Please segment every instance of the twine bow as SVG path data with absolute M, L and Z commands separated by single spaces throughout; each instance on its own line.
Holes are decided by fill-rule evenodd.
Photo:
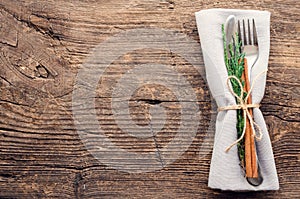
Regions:
M 246 130 L 246 122 L 247 118 L 248 118 L 250 125 L 253 131 L 253 135 L 257 140 L 261 140 L 262 136 L 262 131 L 260 127 L 253 119 L 249 111 L 249 108 L 258 108 L 261 106 L 258 104 L 248 104 L 247 101 L 258 78 L 259 77 L 263 74 L 267 72 L 267 70 L 265 70 L 258 74 L 254 79 L 252 85 L 245 98 L 244 100 L 243 98 L 243 94 L 244 96 L 245 91 L 240 80 L 235 76 L 229 76 L 227 79 L 227 86 L 232 94 L 236 97 L 238 105 L 231 105 L 223 107 L 219 107 L 217 111 L 234 110 L 239 110 L 239 109 L 243 110 L 244 125 L 242 135 L 235 141 L 229 146 L 227 147 L 225 151 L 228 152 L 233 146 L 241 141 L 244 137 Z M 235 79 L 238 83 L 241 90 L 240 96 L 239 96 L 235 93 L 230 85 L 230 81 L 231 79 Z M 257 133 L 255 130 L 255 126 L 258 131 Z

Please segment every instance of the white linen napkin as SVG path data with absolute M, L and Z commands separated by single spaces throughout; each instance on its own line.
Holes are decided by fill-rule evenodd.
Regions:
M 251 80 L 264 70 L 267 70 L 270 44 L 270 13 L 267 11 L 245 10 L 223 9 L 210 9 L 200 11 L 195 13 L 202 51 L 204 59 L 207 79 L 212 95 L 219 107 L 227 106 L 236 104 L 235 99 L 227 87 L 226 82 L 228 76 L 224 60 L 224 50 L 222 36 L 221 25 L 225 23 L 226 19 L 229 15 L 235 15 L 237 19 L 250 19 L 254 18 L 258 35 L 259 53 L 259 57 L 254 67 L 251 72 Z M 263 135 L 262 139 L 256 142 L 259 163 L 263 179 L 262 184 L 256 187 L 249 184 L 244 176 L 244 174 L 239 164 L 239 159 L 237 153 L 237 146 L 232 147 L 229 152 L 225 152 L 226 147 L 232 144 L 237 139 L 236 122 L 236 110 L 223 111 L 218 113 L 216 124 L 216 129 L 213 152 L 211 161 L 208 185 L 209 187 L 224 190 L 242 191 L 275 190 L 279 190 L 279 184 L 273 154 L 271 143 L 267 128 L 262 114 L 259 108 L 254 108 L 253 112 L 254 116 L 254 121 L 261 127 Z M 259 104 L 263 97 L 265 88 L 266 78 L 266 73 L 258 78 L 252 92 L 252 100 L 253 104 Z

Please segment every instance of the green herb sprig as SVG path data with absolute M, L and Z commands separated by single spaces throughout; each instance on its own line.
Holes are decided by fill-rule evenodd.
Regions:
M 228 72 L 228 76 L 235 76 L 242 83 L 243 87 L 245 83 L 242 79 L 242 75 L 244 70 L 244 60 L 245 54 L 240 52 L 241 46 L 241 42 L 236 42 L 241 40 L 238 39 L 238 35 L 236 32 L 236 40 L 227 46 L 226 38 L 226 34 L 224 28 L 224 24 L 222 24 L 222 32 L 224 48 L 224 59 L 226 67 Z M 237 130 L 237 135 L 238 139 L 242 135 L 244 126 L 244 121 L 243 114 L 242 110 L 237 110 L 237 122 L 236 126 Z M 238 153 L 242 168 L 245 164 L 245 141 L 243 138 L 237 145 L 238 149 Z M 239 97 L 242 91 L 236 79 L 231 78 L 231 83 L 234 94 L 235 92 Z M 229 56 L 227 53 L 227 47 L 229 50 Z M 248 93 L 243 93 L 244 98 L 247 94 Z

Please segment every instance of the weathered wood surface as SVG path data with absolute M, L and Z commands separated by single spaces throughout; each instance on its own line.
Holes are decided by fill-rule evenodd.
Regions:
M 1 49 L 0 90 L 0 198 L 107 198 L 115 197 L 160 198 L 211 198 L 215 197 L 258 198 L 300 198 L 300 168 L 299 117 L 300 109 L 299 92 L 300 60 L 299 56 L 300 38 L 299 32 L 300 6 L 297 0 L 277 1 L 242 1 L 238 3 L 225 0 L 216 1 L 156 0 L 140 1 L 136 0 L 66 1 L 30 1 L 1 0 L 0 5 L 0 45 Z M 213 138 L 208 136 L 213 129 L 209 128 L 211 118 L 215 113 L 206 82 L 195 68 L 179 55 L 164 49 L 145 49 L 126 53 L 117 59 L 106 69 L 97 88 L 97 94 L 95 102 L 98 120 L 108 138 L 119 147 L 129 151 L 139 153 L 156 152 L 158 161 L 165 168 L 145 173 L 131 173 L 120 171 L 103 164 L 93 157 L 85 147 L 77 132 L 72 113 L 72 93 L 77 72 L 93 49 L 97 45 L 116 34 L 129 29 L 154 27 L 167 29 L 186 34 L 198 43 L 199 49 L 194 51 L 195 55 L 200 57 L 199 65 L 203 66 L 194 12 L 213 7 L 256 9 L 271 11 L 271 45 L 269 69 L 265 96 L 261 106 L 271 136 L 280 183 L 280 190 L 275 192 L 239 193 L 224 192 L 208 189 L 207 183 Z M 158 134 L 143 139 L 128 135 L 118 128 L 111 109 L 112 91 L 118 80 L 127 71 L 138 64 L 157 63 L 169 66 L 185 77 L 195 92 L 202 119 L 196 134 L 191 145 L 175 162 L 165 165 L 160 156 L 161 151 L 175 136 L 180 125 L 180 104 L 171 90 L 156 85 L 144 85 L 134 93 L 130 102 L 131 119 L 137 124 L 146 125 L 150 122 L 149 108 L 159 104 L 167 111 L 165 127 Z M 161 74 L 161 79 L 174 78 L 167 74 Z M 178 89 L 184 90 L 186 85 L 177 84 Z

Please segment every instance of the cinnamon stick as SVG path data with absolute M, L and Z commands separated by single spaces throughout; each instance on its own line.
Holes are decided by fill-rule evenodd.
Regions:
M 247 175 L 247 171 L 246 172 L 246 176 L 249 177 L 254 178 L 258 178 L 258 172 L 256 155 L 255 140 L 254 141 L 253 131 L 250 125 L 248 118 L 247 117 L 246 124 L 246 130 L 245 149 L 245 153 L 247 154 L 247 149 L 248 151 L 250 148 L 250 151 L 248 152 L 248 156 L 250 156 L 251 160 L 249 158 L 248 161 L 247 163 L 247 155 L 246 156 L 246 161 L 245 159 L 246 165 L 248 164 L 250 168 L 251 165 L 251 171 L 248 172 L 249 176 Z M 250 84 L 248 70 L 248 66 L 247 59 L 244 59 L 244 70 L 245 84 L 245 88 L 246 92 L 249 92 L 250 88 Z M 248 104 L 252 104 L 252 99 L 250 94 L 247 101 Z M 253 117 L 253 110 L 251 109 L 249 111 L 251 117 Z M 247 166 L 246 166 L 246 170 L 247 170 Z M 247 143 L 246 141 L 247 138 Z

